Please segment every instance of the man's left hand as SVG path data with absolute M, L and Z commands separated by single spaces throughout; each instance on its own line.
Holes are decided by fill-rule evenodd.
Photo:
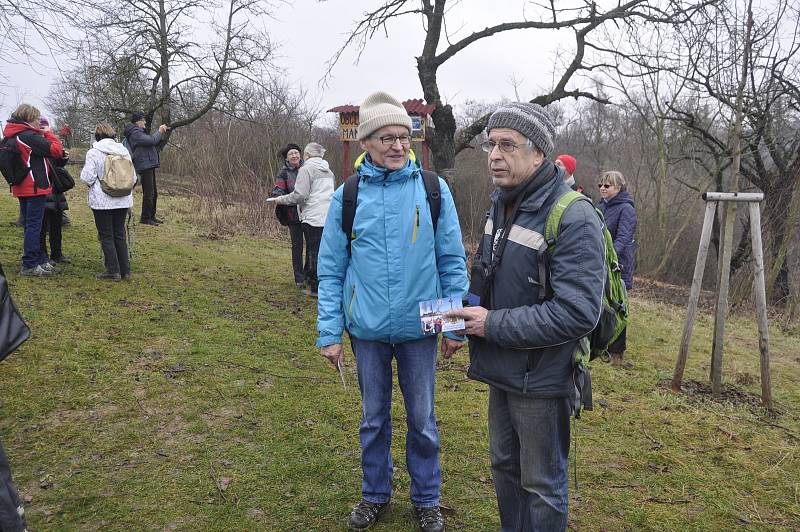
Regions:
M 266 199 L 266 202 L 273 202 L 277 201 L 278 197 L 271 197 Z
M 452 355 L 464 345 L 464 342 L 448 338 L 443 335 L 442 338 L 440 349 L 443 358 L 448 359 L 452 357 Z
M 481 337 L 485 337 L 485 321 L 489 311 L 483 307 L 477 306 L 472 306 L 446 312 L 443 316 L 450 318 L 465 319 L 465 328 L 463 334 L 470 335 Z M 461 335 L 461 330 L 456 332 Z

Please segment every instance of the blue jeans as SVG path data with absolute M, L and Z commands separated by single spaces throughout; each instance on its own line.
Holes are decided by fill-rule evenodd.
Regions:
M 46 196 L 41 196 L 19 197 L 21 214 L 24 227 L 23 253 L 22 260 L 22 267 L 28 269 L 47 262 L 48 258 L 46 253 L 41 250 L 41 230 L 44 216 L 46 200 Z
M 490 387 L 489 408 L 489 429 L 491 464 L 501 523 L 502 532 L 541 531 L 563 531 L 567 528 L 568 502 L 568 458 L 570 439 L 570 406 L 568 398 L 544 399 L 535 399 L 503 391 L 495 387 Z
M 413 341 L 396 344 L 351 339 L 357 363 L 358 377 L 362 400 L 362 419 L 359 432 L 360 436 L 362 472 L 362 495 L 365 500 L 375 503 L 385 503 L 391 499 L 393 467 L 391 452 L 392 429 L 391 414 L 392 392 L 392 358 L 396 358 L 399 385 L 403 395 L 407 421 L 406 452 L 406 465 L 411 478 L 411 500 L 414 505 L 424 507 L 439 506 L 441 475 L 439 460 L 439 435 L 434 412 L 434 393 L 436 354 L 436 335 Z

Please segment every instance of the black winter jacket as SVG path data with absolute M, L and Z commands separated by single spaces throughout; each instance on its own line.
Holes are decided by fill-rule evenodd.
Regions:
M 160 162 L 159 153 L 162 136 L 158 131 L 152 135 L 147 134 L 144 129 L 139 127 L 132 123 L 125 124 L 124 135 L 128 141 L 132 155 L 132 160 L 136 171 L 141 172 L 150 169 L 160 167 Z
M 575 354 L 579 340 L 594 328 L 599 318 L 604 287 L 605 269 L 601 224 L 590 201 L 576 201 L 563 213 L 555 249 L 549 256 L 549 283 L 553 296 L 540 300 L 538 252 L 546 244 L 543 237 L 545 222 L 552 206 L 559 197 L 570 190 L 551 162 L 545 161 L 537 172 L 550 172 L 552 177 L 522 201 L 491 285 L 490 301 L 481 301 L 481 305 L 489 310 L 485 324 L 485 338 L 470 338 L 470 365 L 467 376 L 505 390 L 535 398 L 570 397 L 575 392 L 571 380 Z M 491 260 L 495 230 L 505 224 L 503 204 L 495 190 L 482 241 L 482 256 L 477 259 L 487 268 Z

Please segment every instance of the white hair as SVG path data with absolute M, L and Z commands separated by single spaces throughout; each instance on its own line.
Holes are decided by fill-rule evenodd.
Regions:
M 324 157 L 326 150 L 323 146 L 319 144 L 314 142 L 310 142 L 305 146 L 304 153 L 311 157 Z

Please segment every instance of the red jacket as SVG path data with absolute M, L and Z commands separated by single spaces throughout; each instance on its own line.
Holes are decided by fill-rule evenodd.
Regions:
M 37 129 L 27 123 L 12 119 L 7 122 L 3 132 L 4 138 L 15 136 L 18 148 L 24 162 L 31 170 L 19 185 L 11 186 L 11 192 L 16 197 L 23 197 L 47 195 L 51 192 L 51 186 L 50 177 L 53 171 L 52 166 L 46 162 L 47 158 L 61 158 L 64 153 L 61 143 L 52 132 Z

